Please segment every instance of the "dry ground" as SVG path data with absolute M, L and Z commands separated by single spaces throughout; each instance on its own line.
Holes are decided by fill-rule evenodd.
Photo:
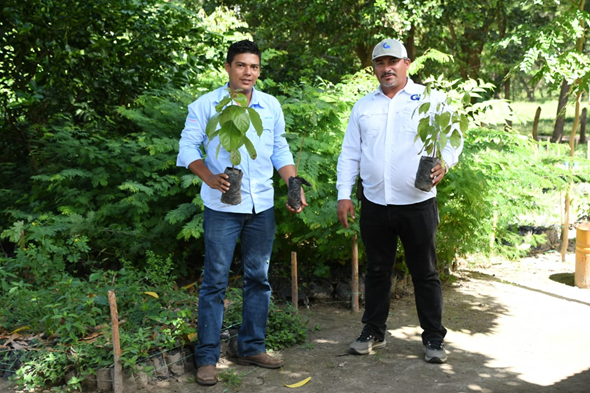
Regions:
M 236 373 L 238 385 L 221 382 L 212 387 L 202 387 L 195 383 L 194 375 L 186 374 L 179 379 L 164 381 L 145 390 L 154 393 L 289 392 L 432 392 L 590 392 L 590 289 L 580 289 L 566 283 L 572 281 L 575 267 L 574 254 L 568 254 L 566 262 L 559 262 L 559 254 L 554 252 L 513 262 L 499 262 L 486 266 L 464 264 L 455 274 L 456 281 L 444 287 L 445 303 L 444 323 L 449 331 L 446 341 L 449 357 L 448 363 L 443 365 L 426 364 L 423 359 L 419 328 L 412 296 L 405 296 L 393 301 L 388 326 L 387 346 L 367 356 L 347 355 L 347 346 L 361 330 L 360 316 L 342 307 L 331 305 L 315 305 L 303 312 L 310 316 L 310 327 L 320 326 L 319 330 L 312 331 L 306 344 L 285 350 L 276 355 L 284 359 L 285 365 L 280 371 L 240 366 L 223 357 L 219 369 Z M 312 377 L 310 382 L 298 389 L 288 389 L 283 383 L 291 384 Z M 0 386 L 2 392 L 11 391 L 5 386 Z

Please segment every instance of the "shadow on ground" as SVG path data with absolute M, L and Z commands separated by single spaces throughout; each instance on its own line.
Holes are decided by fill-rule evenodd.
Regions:
M 361 331 L 361 314 L 353 313 L 340 304 L 317 304 L 299 311 L 309 318 L 310 334 L 306 343 L 275 354 L 286 362 L 280 371 L 240 366 L 223 356 L 218 367 L 230 382 L 221 382 L 211 388 L 195 384 L 194 375 L 186 374 L 178 380 L 162 381 L 148 390 L 154 393 L 235 392 L 337 392 L 341 393 L 374 392 L 437 392 L 447 393 L 468 392 L 564 392 L 573 393 L 590 391 L 590 336 L 590 292 L 563 284 L 553 276 L 564 273 L 564 264 L 551 269 L 532 270 L 512 266 L 508 269 L 464 270 L 456 273 L 456 280 L 444 287 L 444 321 L 449 332 L 446 338 L 449 360 L 444 366 L 424 363 L 418 322 L 412 295 L 393 300 L 388 325 L 387 346 L 366 356 L 354 356 L 347 353 L 348 345 Z M 294 390 L 283 385 L 298 382 L 311 376 L 309 383 Z M 10 391 L 0 385 L 0 392 Z
M 189 376 L 182 381 L 162 384 L 154 389 L 155 393 L 174 392 L 282 392 L 406 392 L 588 392 L 590 384 L 590 361 L 586 355 L 590 349 L 590 337 L 587 333 L 590 326 L 590 294 L 586 293 L 569 296 L 555 290 L 551 285 L 562 285 L 551 280 L 549 272 L 535 273 L 535 282 L 525 280 L 533 274 L 524 274 L 522 283 L 497 274 L 477 271 L 459 271 L 455 282 L 445 286 L 445 324 L 449 331 L 446 341 L 449 357 L 448 364 L 435 365 L 424 362 L 419 328 L 412 296 L 405 296 L 392 302 L 386 347 L 365 356 L 347 355 L 348 345 L 361 331 L 361 314 L 356 314 L 340 305 L 314 305 L 309 309 L 300 311 L 309 316 L 309 327 L 320 327 L 310 332 L 308 342 L 276 354 L 286 360 L 282 370 L 269 370 L 240 366 L 224 358 L 220 364 L 220 370 L 239 376 L 239 386 L 224 383 L 208 388 L 194 384 L 194 376 Z M 294 390 L 283 385 L 298 382 L 308 377 L 312 378 L 307 384 Z

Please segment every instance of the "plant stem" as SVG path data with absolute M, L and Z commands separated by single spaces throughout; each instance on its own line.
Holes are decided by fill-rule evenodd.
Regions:
M 300 149 L 298 155 L 298 157 L 296 165 L 296 176 L 298 173 L 298 169 L 301 156 L 302 151 L 302 147 L 306 136 L 306 134 L 304 134 L 300 145 Z

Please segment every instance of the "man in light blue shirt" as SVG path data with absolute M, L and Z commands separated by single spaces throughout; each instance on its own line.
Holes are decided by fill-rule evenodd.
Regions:
M 223 307 L 229 272 L 237 240 L 241 238 L 241 259 L 243 270 L 243 320 L 237 339 L 238 354 L 237 363 L 244 365 L 254 365 L 267 368 L 280 368 L 283 362 L 266 354 L 265 337 L 271 290 L 267 277 L 275 230 L 274 211 L 273 166 L 288 185 L 288 177 L 295 177 L 296 173 L 291 152 L 284 136 L 285 123 L 280 103 L 273 97 L 254 88 L 260 73 L 261 53 L 255 43 L 244 40 L 232 44 L 228 51 L 225 68 L 229 78 L 228 85 L 208 93 L 189 105 L 189 113 L 180 139 L 177 165 L 186 167 L 203 180 L 201 194 L 205 207 L 204 215 L 205 259 L 203 281 L 199 296 L 198 325 L 198 345 L 195 352 L 198 367 L 197 382 L 204 385 L 214 385 L 217 381 L 216 365 L 220 356 L 220 336 L 223 317 Z M 248 106 L 256 110 L 262 121 L 264 130 L 260 137 L 252 126 L 246 134 L 256 149 L 257 159 L 251 159 L 245 147 L 240 148 L 242 160 L 236 167 L 243 172 L 241 191 L 241 203 L 234 205 L 221 203 L 221 195 L 229 190 L 230 184 L 224 170 L 230 165 L 230 154 L 222 147 L 218 149 L 219 137 L 209 140 L 206 133 L 207 121 L 216 114 L 215 107 L 227 94 L 227 86 L 233 91 L 238 90 L 248 98 Z M 302 204 L 300 210 L 294 210 L 287 204 L 286 209 L 298 214 L 307 205 L 302 191 Z M 206 155 L 202 155 L 201 146 L 205 149 Z

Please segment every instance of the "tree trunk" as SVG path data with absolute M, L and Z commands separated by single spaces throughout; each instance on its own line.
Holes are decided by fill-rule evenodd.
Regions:
M 406 48 L 408 55 L 409 59 L 415 60 L 416 56 L 415 37 L 416 30 L 415 25 L 412 24 L 411 28 L 404 44 Z
M 416 51 L 415 40 L 416 27 L 412 24 L 411 28 L 407 37 L 404 43 L 404 45 L 406 48 L 408 56 L 411 60 L 415 60 L 417 55 Z M 422 83 L 422 79 L 419 72 L 412 77 L 415 82 L 420 84 Z
M 533 102 L 534 100 L 534 86 L 533 88 L 529 88 L 529 87 L 526 80 L 524 78 L 520 77 L 518 77 L 518 79 L 521 83 L 526 92 L 527 98 L 528 101 Z
M 504 98 L 509 101 L 510 101 L 511 89 L 511 80 L 510 76 L 507 76 L 504 82 Z M 508 119 L 507 121 L 506 119 L 506 126 L 505 128 L 511 129 L 513 124 L 512 125 L 512 120 Z M 505 74 L 508 75 L 509 70 L 505 70 Z
M 585 144 L 586 142 L 586 128 L 587 112 L 587 108 L 583 108 L 580 120 L 580 138 L 579 143 L 581 144 Z
M 361 63 L 361 67 L 364 68 L 368 67 L 372 65 L 372 52 L 373 48 L 369 47 L 366 43 L 360 43 L 355 46 L 355 52 L 359 59 Z
M 563 79 L 561 86 L 556 117 L 553 134 L 551 140 L 551 142 L 557 143 L 561 142 L 562 137 L 563 137 L 565 121 L 566 111 L 566 105 L 567 105 L 569 89 L 570 87 L 565 79 Z

